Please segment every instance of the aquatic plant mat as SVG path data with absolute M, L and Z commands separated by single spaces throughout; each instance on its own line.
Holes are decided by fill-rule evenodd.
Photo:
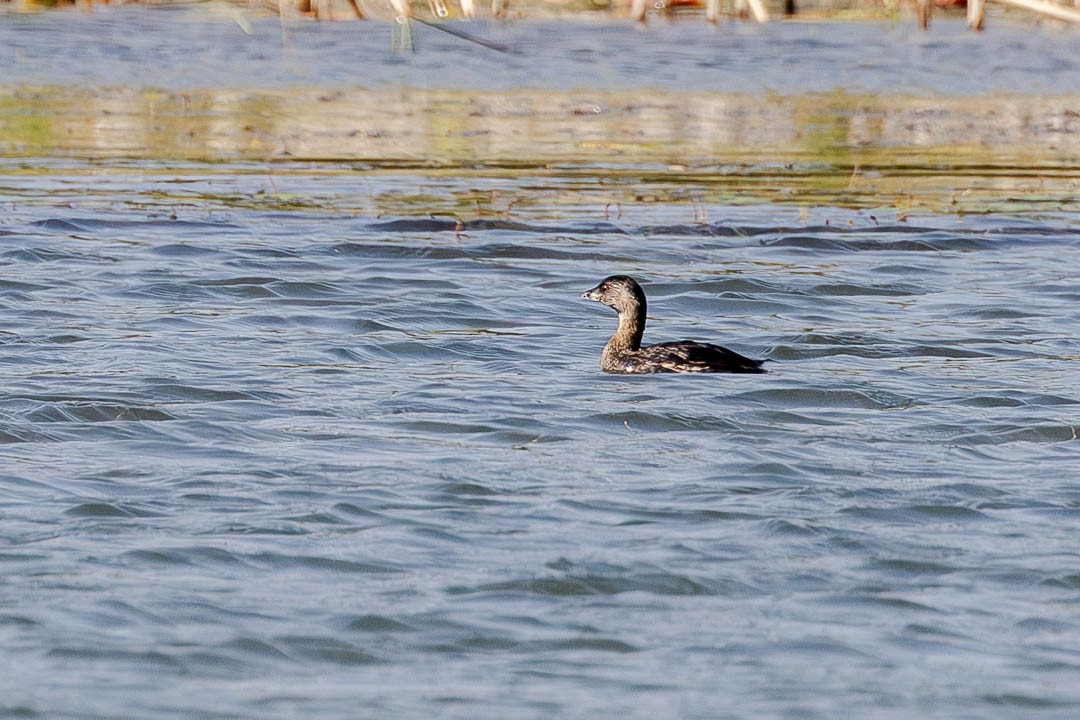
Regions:
M 1080 101 L 1075 97 L 988 96 L 952 97 L 857 95 L 847 93 L 771 96 L 652 90 L 563 92 L 548 90 L 495 91 L 291 88 L 271 91 L 225 89 L 178 91 L 118 88 L 0 87 L 0 184 L 12 186 L 2 195 L 17 196 L 18 176 L 61 173 L 72 179 L 66 191 L 77 197 L 111 174 L 140 173 L 163 180 L 153 192 L 161 202 L 202 203 L 208 207 L 256 205 L 381 214 L 511 215 L 542 206 L 546 215 L 559 206 L 610 205 L 656 201 L 706 205 L 769 202 L 861 208 L 887 207 L 968 212 L 1080 209 Z M 255 190 L 203 185 L 195 195 L 183 177 L 258 175 L 268 179 Z M 328 178 L 325 194 L 309 184 L 305 194 L 285 193 L 273 179 L 295 174 Z M 411 176 L 410 189 L 373 195 L 363 179 L 374 174 Z

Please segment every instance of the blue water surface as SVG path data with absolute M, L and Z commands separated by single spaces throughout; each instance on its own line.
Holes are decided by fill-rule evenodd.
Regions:
M 607 209 L 559 192 L 605 176 L 553 171 L 539 200 L 511 212 L 451 218 L 414 212 L 369 213 L 360 197 L 389 197 L 420 185 L 438 206 L 473 193 L 515 191 L 514 178 L 358 171 L 355 178 L 304 166 L 273 179 L 227 163 L 188 164 L 175 178 L 154 164 L 20 158 L 3 162 L 0 187 L 0 717 L 137 718 L 1075 718 L 1080 711 L 1080 484 L 1078 474 L 1080 411 L 1080 215 L 1063 209 L 973 215 L 768 204 L 691 204 L 660 198 Z M 290 65 L 228 24 L 182 13 L 184 32 L 156 23 L 169 14 L 128 9 L 80 15 L 3 16 L 0 31 L 2 82 L 171 86 L 290 81 L 342 47 L 373 53 L 378 83 L 481 83 L 481 49 L 455 49 L 459 74 L 428 75 L 453 40 L 440 37 L 410 59 L 385 62 L 382 24 L 295 26 Z M 569 68 L 595 42 L 602 57 L 645 42 L 638 57 L 607 63 L 603 83 L 664 82 L 675 72 L 699 87 L 752 87 L 753 74 L 711 72 L 712 54 L 650 62 L 647 43 L 699 36 L 717 39 L 719 55 L 752 46 L 795 74 L 766 70 L 766 86 L 909 83 L 912 91 L 954 90 L 948 69 L 937 79 L 845 64 L 847 36 L 785 24 L 712 30 L 693 24 L 623 27 L 611 47 L 582 30 L 561 35 L 521 24 L 486 28 L 519 50 L 493 84 L 514 85 L 525 72 L 554 88 L 595 79 Z M 637 276 L 650 296 L 649 342 L 693 337 L 771 360 L 765 375 L 611 377 L 597 367 L 615 315 L 578 294 L 613 272 Z M 1040 63 L 1074 63 L 1062 30 L 993 24 L 986 36 L 851 26 L 850 35 L 940 58 L 969 51 L 985 61 L 1004 38 L 1047 54 L 973 80 L 1075 92 L 1077 73 L 1044 73 Z M 829 78 L 787 62 L 809 45 L 828 46 Z M 259 204 L 270 188 L 279 196 L 339 198 L 340 206 Z M 554 66 L 528 62 L 528 50 L 551 46 Z M 325 83 L 354 82 L 332 58 Z M 235 43 L 213 41 L 209 28 L 229 28 Z M 146 24 L 135 34 L 118 21 L 132 16 Z M 140 63 L 118 60 L 127 46 Z M 255 33 L 280 32 L 261 20 Z

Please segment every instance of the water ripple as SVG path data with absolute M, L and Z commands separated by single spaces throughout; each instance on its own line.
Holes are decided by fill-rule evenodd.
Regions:
M 1074 715 L 1076 562 L 1077 322 L 1070 261 L 1078 246 L 1075 220 L 920 216 L 864 228 L 805 222 L 773 206 L 739 206 L 730 222 L 685 224 L 684 208 L 660 204 L 608 223 L 590 206 L 506 222 L 235 209 L 225 221 L 177 223 L 137 213 L 20 205 L 5 226 L 0 342 L 0 566 L 0 627 L 14 662 L 0 681 L 1 713 L 107 718 L 119 706 L 143 717 L 345 716 L 361 702 L 390 716 L 664 716 L 674 695 L 705 716 L 908 715 L 931 697 L 942 712 L 1005 718 L 1027 710 Z M 646 342 L 692 337 L 771 357 L 762 376 L 626 377 L 601 375 L 596 362 L 616 318 L 578 295 L 606 274 L 639 276 L 650 295 Z

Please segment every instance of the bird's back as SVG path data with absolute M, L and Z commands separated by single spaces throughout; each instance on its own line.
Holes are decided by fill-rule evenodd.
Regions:
M 610 359 L 608 367 L 602 368 L 610 372 L 635 373 L 764 373 L 763 361 L 748 358 L 721 346 L 693 341 L 677 341 L 645 346 L 635 351 L 628 351 Z

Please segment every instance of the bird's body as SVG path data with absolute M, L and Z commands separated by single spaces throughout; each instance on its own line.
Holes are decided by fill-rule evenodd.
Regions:
M 600 367 L 604 372 L 630 374 L 659 373 L 764 373 L 763 361 L 751 359 L 718 345 L 687 340 L 645 346 L 641 344 L 646 319 L 647 301 L 640 285 L 632 278 L 620 275 L 606 278 L 595 287 L 583 293 L 580 297 L 599 302 L 615 309 L 619 317 L 619 324 L 615 333 L 605 346 L 601 356 Z

